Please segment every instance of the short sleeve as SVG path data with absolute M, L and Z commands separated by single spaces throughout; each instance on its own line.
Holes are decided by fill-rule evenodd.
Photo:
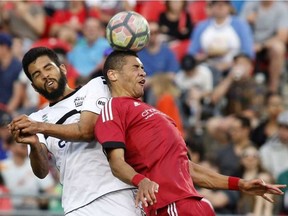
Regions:
M 104 78 L 105 77 L 97 77 L 86 84 L 86 96 L 84 102 L 83 101 L 82 111 L 89 111 L 93 112 L 99 115 L 103 107 L 107 102 L 110 97 L 110 95 L 108 87 Z
M 125 124 L 123 120 L 125 117 L 122 112 L 120 113 L 118 108 L 121 105 L 114 102 L 114 99 L 110 99 L 107 104 L 105 104 L 104 108 L 101 113 L 96 123 L 95 130 L 95 137 L 96 135 L 98 141 L 103 145 L 103 148 L 124 148 L 125 138 L 125 130 L 126 132 Z

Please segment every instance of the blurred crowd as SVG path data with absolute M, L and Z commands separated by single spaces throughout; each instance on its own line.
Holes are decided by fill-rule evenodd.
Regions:
M 59 56 L 68 69 L 67 77 L 69 85 L 75 88 L 86 83 L 91 79 L 101 75 L 102 66 L 106 56 L 112 51 L 105 37 L 105 28 L 111 17 L 118 12 L 132 10 L 141 14 L 148 20 L 150 29 L 150 40 L 147 46 L 138 53 L 147 74 L 145 101 L 173 118 L 187 143 L 189 158 L 194 161 L 226 175 L 233 175 L 246 179 L 261 178 L 266 182 L 288 184 L 288 153 L 287 62 L 288 16 L 288 2 L 272 0 L 247 1 L 243 0 L 225 1 L 218 0 L 196 1 L 160 1 L 123 0 L 119 1 L 95 0 L 72 1 L 40 0 L 23 1 L 0 1 L 0 196 L 0 210 L 43 209 L 62 212 L 59 196 L 61 189 L 58 179 L 58 171 L 51 168 L 51 174 L 43 180 L 37 179 L 32 172 L 26 147 L 15 143 L 6 127 L 13 117 L 22 114 L 28 114 L 48 104 L 44 99 L 36 93 L 22 70 L 21 61 L 25 52 L 35 46 L 46 46 L 53 49 Z M 276 203 L 272 205 L 259 197 L 248 196 L 235 191 L 215 191 L 199 188 L 200 193 L 210 200 L 217 214 L 230 214 L 263 216 L 276 215 L 288 215 L 288 191 L 281 197 L 274 197 Z

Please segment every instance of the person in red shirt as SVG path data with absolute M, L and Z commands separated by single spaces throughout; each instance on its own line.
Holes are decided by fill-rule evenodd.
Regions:
M 193 181 L 199 185 L 207 188 L 240 190 L 252 194 L 260 195 L 264 198 L 271 201 L 264 193 L 284 194 L 278 189 L 285 186 L 269 185 L 259 179 L 247 181 L 238 178 L 225 176 L 212 172 L 193 163 L 188 160 L 186 144 L 182 137 L 173 120 L 168 116 L 140 100 L 144 93 L 145 74 L 143 65 L 135 52 L 129 51 L 114 51 L 107 58 L 104 64 L 103 70 L 103 74 L 111 91 L 112 97 L 105 105 L 96 123 L 95 130 L 95 136 L 102 145 L 108 158 L 111 169 L 114 175 L 126 183 L 137 186 L 138 190 L 136 197 L 136 206 L 141 200 L 148 216 L 180 215 L 191 216 L 208 216 L 216 215 L 210 206 L 194 188 Z

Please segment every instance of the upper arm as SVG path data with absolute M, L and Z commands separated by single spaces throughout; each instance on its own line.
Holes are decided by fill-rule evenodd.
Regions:
M 82 111 L 80 117 L 80 121 L 77 123 L 78 125 L 79 130 L 82 134 L 84 136 L 89 140 L 95 139 L 94 138 L 94 130 L 95 124 L 97 120 L 99 115 L 95 113 L 88 111 Z

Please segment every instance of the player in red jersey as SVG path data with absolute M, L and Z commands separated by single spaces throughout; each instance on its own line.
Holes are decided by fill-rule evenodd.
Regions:
M 146 210 L 147 215 L 181 215 L 206 216 L 215 215 L 213 210 L 202 198 L 195 189 L 190 176 L 195 177 L 196 183 L 207 188 L 240 190 L 262 196 L 266 199 L 265 193 L 282 194 L 282 192 L 278 189 L 284 186 L 280 185 L 270 185 L 266 184 L 260 180 L 245 181 L 237 178 L 224 176 L 203 168 L 188 161 L 186 145 L 181 135 L 172 119 L 154 108 L 138 99 L 144 95 L 145 74 L 142 63 L 134 52 L 126 51 L 114 51 L 108 57 L 104 65 L 103 74 L 111 91 L 112 97 L 105 105 L 95 127 L 95 134 L 97 138 L 102 145 L 107 155 L 113 174 L 124 182 L 137 186 L 139 190 L 136 199 L 136 205 L 140 200 L 147 207 Z

